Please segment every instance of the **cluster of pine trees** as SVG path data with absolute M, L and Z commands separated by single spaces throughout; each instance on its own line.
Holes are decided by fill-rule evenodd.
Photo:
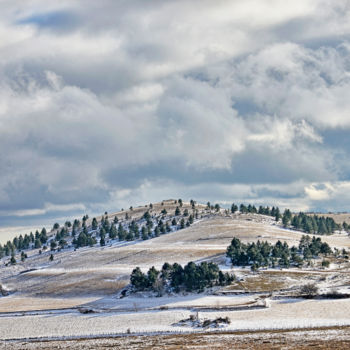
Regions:
M 294 246 L 290 248 L 286 242 L 278 241 L 273 245 L 266 241 L 261 241 L 245 244 L 241 242 L 238 238 L 233 238 L 230 245 L 227 249 L 227 257 L 231 259 L 232 265 L 243 266 L 251 266 L 253 270 L 263 266 L 266 267 L 289 267 L 290 265 L 297 266 L 303 265 L 305 259 L 310 259 L 318 256 L 321 254 L 325 256 L 333 252 L 327 243 L 321 241 L 319 237 L 312 237 L 306 235 L 301 238 L 298 248 Z
M 48 244 L 52 251 L 59 250 L 69 246 L 70 236 L 72 245 L 76 248 L 88 246 L 93 246 L 98 243 L 104 247 L 108 238 L 111 240 L 117 239 L 121 241 L 133 241 L 141 238 L 145 240 L 156 237 L 174 230 L 182 229 L 189 226 L 194 222 L 194 218 L 198 218 L 198 211 L 195 210 L 196 202 L 191 200 L 192 213 L 186 208 L 182 211 L 183 203 L 182 199 L 175 200 L 174 204 L 178 204 L 173 214 L 167 212 L 165 208 L 162 210 L 160 215 L 151 215 L 150 210 L 146 211 L 140 220 L 132 220 L 128 213 L 125 214 L 125 219 L 121 219 L 115 216 L 112 222 L 109 221 L 107 211 L 99 223 L 95 217 L 88 226 L 89 215 L 84 215 L 81 220 L 75 219 L 72 223 L 67 220 L 62 228 L 57 222 L 53 226 L 54 236 L 49 238 L 44 227 L 40 233 L 37 231 L 23 236 L 15 237 L 12 241 L 8 241 L 3 247 L 0 243 L 0 258 L 7 256 L 12 256 L 11 262 L 15 263 L 14 256 L 18 250 L 20 252 L 27 249 L 36 249 L 41 248 L 46 251 Z M 153 209 L 153 205 L 151 203 L 148 208 Z M 130 207 L 131 212 L 134 209 Z
M 48 241 L 47 232 L 45 228 L 43 228 L 40 233 L 36 230 L 35 235 L 31 232 L 29 235 L 25 234 L 24 236 L 20 235 L 19 237 L 15 237 L 12 241 L 8 241 L 3 247 L 0 243 L 0 258 L 7 256 L 13 256 L 17 251 L 21 251 L 32 247 L 39 248 Z
M 249 205 L 240 204 L 239 209 L 240 212 L 245 214 L 246 213 L 250 213 L 270 216 L 275 217 L 276 221 L 277 221 L 281 218 L 281 214 L 279 209 L 278 207 L 274 207 L 270 208 L 269 206 L 263 207 L 265 206 L 259 206 L 258 210 L 254 205 L 249 204 Z M 238 211 L 238 207 L 234 202 L 231 206 L 231 213 L 236 213 L 234 212 Z
M 286 226 L 290 223 L 294 228 L 298 230 L 302 230 L 307 233 L 317 234 L 324 235 L 328 235 L 334 233 L 335 230 L 341 230 L 341 226 L 335 222 L 333 218 L 321 216 L 314 215 L 310 216 L 301 212 L 297 215 L 294 215 L 292 218 L 290 217 L 287 218 L 284 223 Z
M 141 220 L 130 220 L 129 216 L 123 223 L 116 215 L 111 223 L 109 221 L 107 215 L 102 217 L 100 224 L 98 222 L 96 218 L 93 218 L 91 223 L 90 232 L 83 219 L 82 227 L 77 237 L 75 237 L 75 232 L 79 230 L 79 225 L 75 226 L 75 222 L 73 225 L 73 229 L 72 234 L 74 238 L 72 243 L 77 248 L 87 246 L 92 246 L 96 244 L 98 237 L 101 246 L 105 246 L 107 238 L 112 239 L 117 239 L 120 241 L 131 241 L 139 239 L 147 240 L 170 232 L 174 230 L 182 229 L 190 226 L 194 221 L 194 217 L 198 218 L 198 212 L 192 213 L 190 214 L 187 208 L 181 213 L 182 201 L 180 198 L 177 202 L 179 203 L 175 210 L 172 220 L 166 220 L 168 214 L 166 209 L 162 209 L 160 218 L 151 215 L 150 211 L 145 212 Z M 192 205 L 193 211 L 195 207 L 195 203 L 193 200 Z
M 333 218 L 315 215 L 308 215 L 302 212 L 294 216 L 289 209 L 285 209 L 282 215 L 279 207 L 267 207 L 261 206 L 257 209 L 255 206 L 250 204 L 248 205 L 241 204 L 239 207 L 239 211 L 242 213 L 250 213 L 257 214 L 266 215 L 274 217 L 277 222 L 282 218 L 282 224 L 286 227 L 291 227 L 297 230 L 301 230 L 307 233 L 324 235 L 333 233 L 337 230 L 341 230 L 342 226 L 345 231 L 349 231 L 349 226 L 344 221 L 343 225 L 340 225 L 335 222 Z M 234 202 L 231 206 L 231 213 L 234 213 L 238 211 L 238 206 Z
M 138 267 L 133 270 L 130 278 L 131 284 L 136 291 L 151 290 L 162 294 L 163 291 L 171 292 L 172 291 L 178 292 L 182 290 L 191 291 L 196 291 L 201 292 L 205 288 L 217 285 L 223 286 L 232 283 L 234 280 L 234 276 L 227 273 L 223 273 L 219 268 L 217 264 L 210 262 L 203 262 L 197 266 L 194 262 L 190 262 L 184 267 L 177 263 L 172 264 L 165 263 L 160 271 L 159 271 L 153 267 L 148 270 L 147 274 L 144 274 Z

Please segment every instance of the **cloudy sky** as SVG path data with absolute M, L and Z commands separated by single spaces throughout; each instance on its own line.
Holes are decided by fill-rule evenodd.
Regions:
M 238 202 L 277 205 L 298 210 L 346 211 L 350 209 L 350 0 L 279 0 L 193 1 L 60 0 L 1 0 L 0 5 L 0 226 L 36 225 L 42 222 L 52 222 L 85 213 L 95 214 L 168 198 L 178 198 L 225 203 Z

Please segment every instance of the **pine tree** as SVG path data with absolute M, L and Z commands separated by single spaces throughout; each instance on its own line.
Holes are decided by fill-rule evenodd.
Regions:
M 287 227 L 292 218 L 292 217 L 291 213 L 289 209 L 286 209 L 283 214 L 282 221 L 284 227 Z
M 126 236 L 124 229 L 121 223 L 119 223 L 118 230 L 118 239 L 122 241 L 123 240 L 125 240 L 125 236 Z
M 53 251 L 56 249 L 57 245 L 56 241 L 52 240 L 50 244 L 50 248 L 52 252 Z
M 132 272 L 130 278 L 131 285 L 137 290 L 143 290 L 148 287 L 148 280 L 146 275 L 141 271 L 139 267 L 136 267 Z
M 160 230 L 158 226 L 156 226 L 154 232 L 155 237 L 159 237 L 160 235 Z
M 11 265 L 15 265 L 17 262 L 14 255 L 12 255 L 10 261 Z
M 275 217 L 275 221 L 278 222 L 280 220 L 281 216 L 279 208 L 277 207 L 275 210 L 275 212 L 273 216 Z
M 234 202 L 231 206 L 231 213 L 234 214 L 238 209 L 237 205 L 235 205 Z
M 148 238 L 148 233 L 146 228 L 144 225 L 141 230 L 141 235 L 143 240 L 147 240 L 149 237 Z
M 39 239 L 35 239 L 34 248 L 36 249 L 41 248 L 41 241 Z
M 109 235 L 110 239 L 115 239 L 117 236 L 117 230 L 115 224 L 112 224 L 110 230 Z
M 92 230 L 96 230 L 98 227 L 98 223 L 96 218 L 93 218 L 92 223 Z
M 182 218 L 180 222 L 180 228 L 183 229 L 185 228 L 185 222 L 183 218 Z
M 130 241 L 134 240 L 134 235 L 132 231 L 133 230 L 129 230 L 126 235 L 126 240 L 128 241 Z
M 192 210 L 196 209 L 195 208 L 195 206 L 196 202 L 192 199 L 191 198 L 190 203 Z

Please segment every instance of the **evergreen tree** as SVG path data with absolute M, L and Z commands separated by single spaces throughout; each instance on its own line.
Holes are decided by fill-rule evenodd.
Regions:
M 92 230 L 96 230 L 98 227 L 98 223 L 96 218 L 93 218 L 92 221 Z
M 159 237 L 160 235 L 160 230 L 158 226 L 156 226 L 154 232 L 155 237 Z
M 289 209 L 286 209 L 283 214 L 282 218 L 282 222 L 284 227 L 287 227 L 289 223 L 290 222 L 292 217 L 291 213 Z
M 40 234 L 40 240 L 42 244 L 45 244 L 46 243 L 48 238 L 47 237 L 47 233 L 45 228 L 43 228 Z
M 132 230 L 129 230 L 126 235 L 126 239 L 127 241 L 131 241 L 134 240 L 134 235 Z
M 88 245 L 88 239 L 87 235 L 83 232 L 81 232 L 78 236 L 76 245 L 79 249 L 79 247 L 83 247 Z
M 130 281 L 133 287 L 137 290 L 143 290 L 148 287 L 148 283 L 147 276 L 141 271 L 139 267 L 136 267 L 132 272 L 130 277 Z
M 125 230 L 124 229 L 121 223 L 119 223 L 118 230 L 118 239 L 121 241 L 125 240 L 126 236 Z
M 247 213 L 248 211 L 247 207 L 243 204 L 241 204 L 240 207 L 240 212 L 243 213 Z
M 274 214 L 273 216 L 275 217 L 275 221 L 278 222 L 280 220 L 281 216 L 279 208 L 277 208 L 279 207 L 275 208 Z
M 110 239 L 115 239 L 117 236 L 117 230 L 115 225 L 114 222 L 111 226 L 109 234 Z
M 184 229 L 185 227 L 185 222 L 183 218 L 182 218 L 180 222 L 180 229 Z
M 53 251 L 57 248 L 57 244 L 56 241 L 52 240 L 50 244 L 51 251 Z
M 196 209 L 195 208 L 195 206 L 196 202 L 192 199 L 191 198 L 190 203 L 192 210 Z
M 10 260 L 10 264 L 13 265 L 15 265 L 17 262 L 14 255 L 12 255 Z
M 27 256 L 22 250 L 21 255 L 21 261 L 23 262 L 27 257 Z
M 161 273 L 158 270 L 157 271 L 153 265 L 149 270 L 147 274 L 148 286 L 151 287 L 155 282 L 157 280 L 158 276 Z
M 143 240 L 147 240 L 149 237 L 148 238 L 148 233 L 146 228 L 144 225 L 141 230 L 141 235 Z
M 34 244 L 34 248 L 36 249 L 41 248 L 41 241 L 38 239 L 36 239 Z
M 151 219 L 151 215 L 150 215 L 149 211 L 146 211 L 143 216 L 143 218 L 147 221 Z
M 238 210 L 238 206 L 233 203 L 231 206 L 231 213 L 233 214 Z

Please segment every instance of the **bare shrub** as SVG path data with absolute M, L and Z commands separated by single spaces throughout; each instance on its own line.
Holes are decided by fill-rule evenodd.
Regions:
M 301 287 L 300 294 L 307 297 L 313 297 L 317 295 L 318 291 L 318 287 L 314 283 L 310 283 Z
M 164 283 L 162 279 L 157 279 L 153 284 L 152 286 L 154 290 L 155 291 L 157 292 L 157 296 L 159 297 L 163 296 L 165 288 L 164 287 Z
M 78 311 L 83 314 L 95 313 L 96 312 L 92 309 L 86 308 L 78 308 Z

